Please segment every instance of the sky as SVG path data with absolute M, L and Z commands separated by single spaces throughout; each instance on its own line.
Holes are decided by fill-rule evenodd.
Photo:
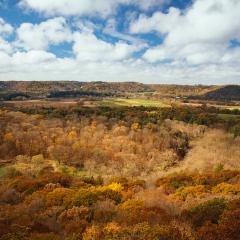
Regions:
M 240 0 L 0 0 L 0 80 L 63 80 L 120 82 L 131 81 L 158 84 L 198 84 L 211 85 L 240 84 Z

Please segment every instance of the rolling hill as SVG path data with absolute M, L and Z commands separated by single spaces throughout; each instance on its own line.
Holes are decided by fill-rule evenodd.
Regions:
M 149 92 L 154 93 L 154 96 L 159 96 L 159 98 L 184 97 L 191 99 L 215 101 L 240 101 L 240 86 L 238 85 L 219 86 L 187 85 L 148 84 L 144 84 L 135 82 L 88 82 L 66 81 L 0 81 L 0 100 L 24 99 L 45 98 L 73 98 L 85 96 L 100 97 L 105 97 L 109 96 L 114 97 L 124 97 Z
M 200 96 L 200 98 L 205 100 L 222 101 L 240 101 L 240 86 L 238 85 L 227 85 L 229 86 L 224 86 L 212 91 L 210 91 Z

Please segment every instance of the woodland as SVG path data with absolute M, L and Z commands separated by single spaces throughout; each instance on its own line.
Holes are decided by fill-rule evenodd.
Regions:
M 240 111 L 214 108 L 203 105 L 199 107 L 188 107 L 172 106 L 168 108 L 146 107 L 98 107 L 94 108 L 78 106 L 61 109 L 49 107 L 30 108 L 16 107 L 2 103 L 0 114 L 0 240 L 170 240 L 236 240 L 240 238 Z

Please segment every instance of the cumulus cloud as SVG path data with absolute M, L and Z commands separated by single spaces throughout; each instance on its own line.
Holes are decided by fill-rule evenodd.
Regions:
M 66 19 L 62 17 L 58 17 L 56 18 L 50 19 L 46 21 L 39 24 L 25 23 L 21 24 L 19 28 L 17 30 L 17 38 L 16 45 L 23 48 L 27 50 L 35 49 L 36 50 L 44 50 L 48 49 L 49 45 L 57 45 L 64 42 L 70 42 L 72 39 L 72 33 L 68 25 L 67 24 Z
M 0 16 L 0 35 L 8 35 L 12 33 L 13 32 L 13 28 L 10 24 L 6 23 Z
M 113 14 L 118 6 L 122 4 L 129 5 L 134 5 L 144 10 L 148 9 L 154 6 L 161 6 L 170 1 L 168 0 L 110 0 L 56 0 L 21 0 L 19 5 L 23 8 L 31 9 L 47 15 L 66 15 L 64 16 L 71 15 L 99 15 L 103 17 Z
M 162 0 L 44 0 L 20 0 L 20 7 L 33 10 L 44 14 L 47 19 L 40 23 L 23 23 L 15 29 L 9 24 L 0 18 L 0 80 L 10 79 L 19 80 L 69 80 L 92 81 L 135 81 L 157 83 L 213 84 L 239 83 L 240 75 L 240 47 L 236 44 L 230 44 L 230 40 L 240 41 L 240 0 L 194 0 L 192 6 L 184 10 L 171 7 L 164 13 L 159 11 L 160 7 L 170 1 Z M 70 42 L 73 48 L 69 50 L 72 57 L 59 57 L 51 52 L 51 45 L 59 45 L 65 42 Z M 120 27 L 118 28 L 119 19 L 116 10 L 119 4 L 134 5 L 136 14 L 120 16 Z M 163 38 L 163 43 L 154 47 L 146 43 L 150 37 L 140 34 L 152 32 L 156 34 L 156 38 Z M 139 8 L 143 12 L 153 7 L 158 10 L 151 16 L 140 14 Z M 91 20 L 93 15 L 107 18 L 98 22 Z M 131 19 L 130 31 L 126 33 L 124 26 L 128 25 L 130 19 Z M 66 51 L 65 47 L 57 46 L 57 51 L 61 52 Z M 84 14 L 88 18 L 82 18 Z M 75 21 L 79 21 L 74 26 Z M 147 50 L 141 57 L 146 48 Z M 139 15 L 138 19 L 134 18 Z
M 174 8 L 170 8 L 167 14 L 161 13 L 163 12 L 158 12 L 154 13 L 152 17 L 148 17 L 145 15 L 140 15 L 139 19 L 135 21 L 132 22 L 130 26 L 130 32 L 133 33 L 146 33 L 154 31 L 156 31 L 162 34 L 165 34 L 171 31 L 175 26 L 179 24 L 180 14 L 181 16 L 181 11 L 178 9 Z
M 52 61 L 56 58 L 54 54 L 47 52 L 39 50 L 30 50 L 32 51 L 24 52 L 18 52 L 14 53 L 12 57 L 13 63 L 14 64 L 18 65 L 22 65 L 27 64 L 29 67 L 29 63 L 30 64 L 48 63 Z
M 5 40 L 0 37 L 0 52 L 11 53 L 13 50 L 12 46 L 9 42 Z
M 80 61 L 70 58 L 57 58 L 46 52 L 34 52 L 30 53 L 19 53 L 9 57 L 6 53 L 4 57 L 0 52 L 0 79 L 3 80 L 9 79 L 18 80 L 65 80 L 92 81 L 135 81 L 149 83 L 159 83 L 159 81 L 163 83 L 206 84 L 224 84 L 226 79 L 231 79 L 231 83 L 239 83 L 240 73 L 239 68 L 227 65 L 222 65 L 220 68 L 215 65 L 204 65 L 192 67 L 184 65 L 175 64 L 165 65 L 152 65 L 140 60 L 127 59 L 127 60 L 114 62 L 106 61 L 97 62 L 93 61 Z
M 240 39 L 240 13 L 240 1 L 232 0 L 196 0 L 190 8 L 182 12 L 178 9 L 174 8 L 170 8 L 168 13 L 164 14 L 165 13 L 158 12 L 149 17 L 142 15 L 135 21 L 131 22 L 130 31 L 133 33 L 145 33 L 154 31 L 165 37 L 164 44 L 149 50 L 144 56 L 144 58 L 151 62 L 160 61 L 167 59 L 185 60 L 191 64 L 200 64 L 213 62 L 217 63 L 223 59 L 226 59 L 225 55 L 229 55 L 234 52 L 229 50 L 229 41 L 235 39 Z
M 112 43 L 106 42 L 102 40 L 97 38 L 92 32 L 86 31 L 84 32 L 79 32 L 74 34 L 74 41 L 73 50 L 76 55 L 78 60 L 83 61 L 118 61 L 123 60 L 130 57 L 133 53 L 140 50 L 141 49 L 139 46 L 133 45 L 128 44 L 122 41 L 120 41 L 114 44 Z
M 12 47 L 10 43 L 4 38 L 8 37 L 11 33 L 12 34 L 14 30 L 12 26 L 4 21 L 1 17 L 0 20 L 0 52 L 9 53 L 13 52 L 12 51 Z
M 9 67 L 11 63 L 11 59 L 9 55 L 5 52 L 2 52 L 0 49 L 0 75 L 1 77 L 1 73 L 8 73 L 8 67 Z

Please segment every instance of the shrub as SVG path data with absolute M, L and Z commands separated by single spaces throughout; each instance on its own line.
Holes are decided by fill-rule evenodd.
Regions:
M 128 185 L 128 179 L 124 177 L 114 177 L 110 179 L 110 183 L 118 183 L 125 187 L 129 186 Z
M 20 171 L 13 167 L 7 167 L 6 169 L 5 167 L 4 176 L 6 178 L 14 178 L 18 176 L 22 176 L 23 175 Z
M 102 185 L 103 183 L 103 178 L 100 176 L 99 176 L 95 178 L 93 176 L 91 177 L 85 177 L 81 178 L 84 183 L 96 186 Z
M 139 180 L 141 179 L 138 180 L 130 181 L 128 185 L 130 187 L 135 187 L 139 186 L 143 188 L 146 188 L 146 181 L 144 180 Z
M 218 224 L 207 223 L 203 226 L 197 231 L 198 239 L 201 240 L 209 239 L 218 240 L 234 240 L 239 239 L 240 233 L 240 209 L 236 209 L 238 210 L 230 211 L 225 211 L 222 215 L 220 219 Z
M 99 193 L 94 189 L 80 189 L 76 194 L 74 198 L 73 203 L 76 206 L 90 206 L 97 202 L 99 195 Z
M 21 178 L 17 177 L 11 184 L 12 188 L 13 188 L 20 192 L 24 192 L 28 194 L 30 194 L 36 191 L 42 187 L 43 187 L 43 185 L 37 181 L 38 180 L 22 177 Z
M 60 240 L 60 237 L 53 233 L 32 233 L 28 239 L 26 240 L 33 240 L 31 239 L 38 240 Z
M 116 207 L 115 203 L 111 200 L 108 199 L 103 201 L 98 201 L 93 207 L 93 217 L 94 221 L 98 222 L 103 223 L 111 222 L 112 220 L 116 215 L 117 211 L 116 212 Z
M 31 160 L 32 160 L 32 162 L 36 164 L 40 164 L 44 162 L 44 156 L 41 154 L 33 156 Z
M 98 240 L 122 240 L 126 239 L 137 240 L 148 240 L 146 239 L 153 240 L 157 239 L 166 240 L 188 240 L 190 239 L 185 237 L 177 228 L 170 226 L 158 226 L 160 225 L 151 226 L 145 222 L 136 224 L 132 226 L 122 227 L 116 223 L 112 222 L 107 224 L 102 228 L 97 226 L 93 226 L 87 229 L 83 236 L 83 240 L 93 240 L 91 239 Z
M 88 222 L 85 220 L 78 220 L 74 221 L 68 221 L 64 226 L 64 230 L 65 230 L 67 234 L 71 234 L 73 235 L 71 236 L 75 238 L 69 238 L 72 240 L 75 239 L 73 240 L 78 240 L 82 239 L 82 234 L 86 229 L 87 225 L 88 227 Z M 69 239 L 68 237 L 67 239 Z M 65 238 L 64 240 L 66 240 Z
M 42 175 L 38 180 L 38 181 L 43 183 L 45 185 L 49 183 L 56 183 L 56 184 L 58 183 L 62 185 L 64 187 L 69 187 L 71 185 L 72 177 L 71 177 L 68 175 L 63 173 L 55 172 L 56 173 L 51 173 Z
M 138 211 L 144 209 L 144 204 L 143 200 L 134 199 L 130 199 L 126 201 L 119 206 L 120 209 L 126 211 L 132 212 L 134 211 Z
M 186 212 L 186 217 L 192 222 L 195 227 L 199 227 L 203 225 L 206 221 L 217 224 L 220 216 L 227 207 L 227 204 L 223 198 L 215 198 L 215 199 L 202 203 L 191 209 Z
M 51 192 L 48 193 L 46 199 L 47 205 L 50 206 L 68 206 L 72 205 L 73 199 L 74 199 L 75 191 L 71 189 L 63 188 L 57 188 Z
M 91 216 L 91 212 L 90 212 L 89 208 L 85 207 L 73 207 L 73 208 L 65 210 L 64 213 L 63 211 L 59 217 L 59 221 L 65 223 L 63 222 L 74 221 L 85 220 L 89 220 Z
M 175 196 L 181 199 L 182 200 L 187 200 L 185 199 L 189 196 L 192 197 L 196 197 L 202 194 L 207 192 L 207 188 L 205 186 L 201 185 L 198 185 L 194 186 L 190 186 L 177 189 L 176 194 L 175 192 Z
M 156 185 L 157 187 L 161 186 L 165 186 L 166 189 L 175 190 L 181 187 L 187 186 L 189 185 L 193 185 L 194 182 L 193 177 L 193 176 L 185 174 L 186 173 L 181 173 L 177 174 L 174 174 L 167 177 L 161 178 L 156 181 Z
M 102 196 L 107 199 L 113 200 L 115 203 L 119 204 L 121 202 L 122 198 L 122 196 L 120 192 L 112 190 L 113 189 L 108 189 L 104 190 L 102 193 L 101 191 L 101 196 Z
M 229 194 L 233 194 L 235 195 L 240 193 L 240 186 L 238 183 L 237 185 L 229 184 L 224 182 L 222 183 L 221 183 L 214 187 L 212 190 L 213 193 L 218 193 Z

